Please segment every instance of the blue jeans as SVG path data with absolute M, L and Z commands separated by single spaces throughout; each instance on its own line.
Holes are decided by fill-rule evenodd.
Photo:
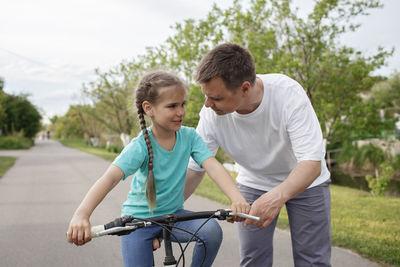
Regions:
M 122 236 L 122 253 L 125 267 L 148 267 L 152 266 L 153 260 L 153 238 L 162 236 L 162 228 L 158 226 L 150 226 L 152 227 L 141 228 L 127 235 Z M 196 242 L 193 252 L 191 267 L 195 267 L 200 266 L 203 261 L 204 255 L 206 253 L 206 257 L 202 266 L 205 267 L 211 266 L 217 254 L 222 241 L 222 231 L 218 223 L 213 218 L 204 225 L 202 227 L 196 235 L 204 241 L 206 246 L 206 251 L 202 242 L 195 237 L 191 240 Z M 174 226 L 181 228 L 193 233 L 203 224 L 206 219 L 198 219 L 181 222 L 177 222 Z M 193 236 L 177 229 L 172 230 L 171 240 L 174 242 L 188 242 Z M 176 214 L 190 212 L 186 210 L 178 210 Z

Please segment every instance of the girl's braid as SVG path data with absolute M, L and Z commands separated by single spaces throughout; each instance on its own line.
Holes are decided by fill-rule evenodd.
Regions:
M 142 78 L 136 90 L 136 106 L 138 113 L 138 117 L 139 121 L 147 147 L 148 151 L 149 160 L 148 165 L 148 174 L 146 184 L 146 197 L 149 204 L 150 211 L 157 206 L 156 199 L 156 187 L 155 180 L 153 172 L 153 152 L 150 139 L 149 134 L 146 127 L 146 122 L 144 117 L 145 113 L 142 106 L 143 102 L 147 101 L 152 104 L 156 102 L 158 95 L 158 90 L 163 87 L 174 86 L 179 86 L 183 88 L 187 89 L 186 85 L 175 75 L 164 71 L 155 71 L 147 74 Z
M 148 174 L 146 184 L 146 197 L 149 204 L 150 209 L 157 206 L 156 205 L 156 187 L 154 175 L 153 170 L 153 152 L 151 143 L 148 131 L 146 126 L 146 122 L 144 116 L 144 111 L 141 105 L 139 108 L 138 106 L 138 117 L 139 121 L 144 137 L 147 146 L 149 158 L 148 167 Z M 147 85 L 145 89 L 150 89 L 151 85 Z

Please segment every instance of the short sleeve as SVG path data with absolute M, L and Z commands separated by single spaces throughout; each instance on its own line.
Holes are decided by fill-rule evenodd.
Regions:
M 214 157 L 219 147 L 219 146 L 215 138 L 215 122 L 212 117 L 211 113 L 207 111 L 206 107 L 203 106 L 202 110 L 200 112 L 200 119 L 197 126 L 196 131 L 198 135 L 202 141 L 207 147 Z M 204 169 L 194 160 L 193 155 L 189 162 L 188 168 L 197 171 L 204 171 Z
M 200 167 L 204 160 L 205 160 L 213 156 L 213 155 L 208 148 L 201 138 L 193 128 L 192 148 L 191 155 L 191 156 L 194 161 Z
M 112 163 L 113 164 L 118 167 L 123 171 L 124 175 L 123 180 L 129 176 L 133 174 L 147 161 L 148 155 L 147 146 L 146 148 L 144 142 L 140 142 L 139 138 L 143 136 L 139 136 L 131 141 L 123 150 Z
M 323 141 L 322 133 L 319 122 L 312 106 L 303 90 L 301 95 L 295 101 L 291 101 L 288 114 L 287 130 L 292 146 L 294 154 L 298 162 L 306 160 L 312 160 L 319 161 L 323 159 L 325 152 Z

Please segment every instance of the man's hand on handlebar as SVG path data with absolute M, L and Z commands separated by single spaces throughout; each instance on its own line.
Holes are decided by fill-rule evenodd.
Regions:
M 260 221 L 257 221 L 246 219 L 243 225 L 245 227 L 250 224 L 252 224 L 260 228 L 266 228 L 279 214 L 280 210 L 284 204 L 282 198 L 279 193 L 275 190 L 271 190 L 270 192 L 266 193 L 261 196 L 252 204 L 251 209 L 249 214 L 260 217 Z

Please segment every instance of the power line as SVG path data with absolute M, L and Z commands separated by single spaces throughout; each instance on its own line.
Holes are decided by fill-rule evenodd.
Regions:
M 2 51 L 13 56 L 21 59 L 28 62 L 33 63 L 40 66 L 57 73 L 63 73 L 71 77 L 75 78 L 82 79 L 82 77 L 81 75 L 69 72 L 65 72 L 65 70 L 51 66 L 47 64 L 37 60 L 20 54 L 5 48 L 1 47 L 0 46 L 0 51 Z
M 44 63 L 41 62 L 30 58 L 19 54 L 12 51 L 11 50 L 0 47 L 0 51 L 1 50 L 7 53 L 24 60 L 36 64 L 43 66 L 47 68 L 53 68 Z

